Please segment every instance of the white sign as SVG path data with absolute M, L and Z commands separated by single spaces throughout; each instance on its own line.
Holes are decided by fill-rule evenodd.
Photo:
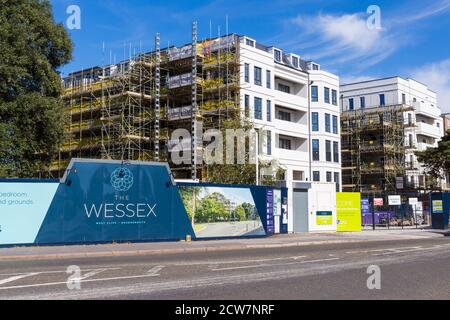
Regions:
M 418 198 L 409 198 L 409 205 L 414 206 L 418 204 Z
M 423 204 L 422 202 L 418 202 L 415 206 L 416 212 L 422 214 L 423 210 Z
M 395 196 L 390 196 L 388 197 L 388 201 L 390 206 L 400 206 L 401 204 L 401 196 L 397 195 L 393 195 Z

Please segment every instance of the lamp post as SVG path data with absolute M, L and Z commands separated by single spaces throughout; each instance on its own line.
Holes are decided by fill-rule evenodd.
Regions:
M 258 187 L 260 183 L 259 170 L 259 132 L 256 132 L 256 166 L 256 184 Z
M 264 130 L 266 127 L 266 125 L 264 125 L 260 127 L 262 128 L 257 128 L 261 131 L 256 131 L 255 129 L 256 140 L 255 138 L 256 146 L 255 150 L 256 154 L 256 184 L 257 186 L 260 185 L 260 181 L 259 160 L 259 155 L 260 151 L 259 146 L 260 142 L 259 135 L 260 132 L 264 132 Z

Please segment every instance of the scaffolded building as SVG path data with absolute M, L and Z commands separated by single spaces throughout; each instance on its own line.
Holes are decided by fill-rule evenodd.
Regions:
M 170 161 L 169 153 L 176 147 L 179 152 L 188 149 L 191 159 L 181 164 L 170 164 L 176 178 L 185 179 L 205 179 L 207 173 L 198 154 L 202 147 L 202 138 L 196 135 L 209 128 L 222 129 L 231 121 L 240 119 L 239 101 L 240 75 L 238 36 L 233 34 L 221 37 L 198 41 L 197 24 L 194 22 L 192 30 L 192 43 L 181 48 L 175 47 L 161 49 L 159 33 L 155 38 L 155 48 L 153 52 L 132 54 L 126 61 L 72 73 L 64 81 L 65 90 L 63 95 L 68 117 L 66 142 L 60 146 L 59 159 L 52 163 L 49 172 L 53 177 L 62 176 L 71 158 L 91 158 L 120 160 L 163 161 Z M 181 144 L 179 139 L 171 140 L 172 132 L 177 129 L 186 129 L 190 136 L 189 141 Z
M 360 192 L 364 194 L 378 194 L 397 191 L 398 181 L 404 181 L 405 175 L 417 170 L 412 165 L 405 162 L 406 149 L 415 147 L 405 141 L 405 129 L 414 127 L 415 123 L 405 117 L 405 112 L 415 110 L 411 107 L 403 104 L 375 108 L 344 111 L 341 116 L 342 142 L 342 152 L 343 190 L 351 192 Z

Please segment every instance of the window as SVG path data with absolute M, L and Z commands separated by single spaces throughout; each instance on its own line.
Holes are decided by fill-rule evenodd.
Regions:
M 326 141 L 326 161 L 328 162 L 332 162 L 332 154 L 331 145 L 331 141 L 327 140 Z
M 313 70 L 319 70 L 319 66 L 317 64 L 313 64 L 312 66 Z
M 339 143 L 337 142 L 333 142 L 333 155 L 334 161 L 335 163 L 339 163 Z
M 339 192 L 340 190 L 340 174 L 338 173 L 334 173 L 334 181 L 336 184 L 336 191 Z
M 402 94 L 402 104 L 406 104 L 406 94 Z
M 293 174 L 293 180 L 296 181 L 303 181 L 304 179 L 304 172 L 302 171 L 295 171 L 294 169 Z
M 290 93 L 290 87 L 286 85 L 279 83 L 278 86 L 278 90 L 283 92 L 291 94 Z
M 272 115 L 271 112 L 271 101 L 269 100 L 267 100 L 267 106 L 266 104 L 267 110 L 266 109 L 267 115 L 267 121 L 270 122 L 272 121 L 271 116 Z
M 320 161 L 320 143 L 318 139 L 313 139 L 312 142 L 313 160 L 314 161 Z
M 325 130 L 327 133 L 331 133 L 331 118 L 330 114 L 325 114 Z
M 332 172 L 326 172 L 326 181 L 328 182 L 332 182 Z
M 255 42 L 253 40 L 247 39 L 246 40 L 246 44 L 249 46 L 254 47 L 255 46 Z
M 290 139 L 280 138 L 279 141 L 280 149 L 291 150 L 291 141 Z
M 244 104 L 245 112 L 245 116 L 248 117 L 250 116 L 250 97 L 249 95 L 245 95 L 245 100 Z
M 337 90 L 332 90 L 332 104 L 336 106 L 338 105 L 337 98 Z
M 412 114 L 410 113 L 408 113 L 408 124 L 411 126 L 413 122 L 412 119 Z
M 338 123 L 338 118 L 337 116 L 333 116 L 333 134 L 339 134 Z
M 295 68 L 298 68 L 299 66 L 299 61 L 297 57 L 292 57 L 292 63 Z
M 385 106 L 385 96 L 384 94 L 380 94 L 379 99 L 380 97 L 380 106 Z
M 262 120 L 262 99 L 260 98 L 255 97 L 254 100 L 254 118 L 260 120 Z
M 278 116 L 279 114 L 279 119 L 283 121 L 287 121 L 291 122 L 291 113 L 279 110 Z
M 324 89 L 324 97 L 325 103 L 328 103 L 329 105 L 330 101 L 330 89 L 326 87 Z
M 365 105 L 366 107 L 365 102 L 365 97 L 360 97 L 360 101 L 361 109 L 365 109 Z
M 349 100 L 349 110 L 354 110 L 354 100 L 355 99 L 351 98 Z
M 254 84 L 260 86 L 262 85 L 262 69 L 258 67 L 254 67 Z
M 267 70 L 266 73 L 266 85 L 268 89 L 271 89 L 271 71 Z
M 274 53 L 275 60 L 278 62 L 281 62 L 281 52 L 279 50 L 275 50 Z
M 267 155 L 272 155 L 272 138 L 271 131 L 267 131 Z
M 320 172 L 318 171 L 314 171 L 313 174 L 313 181 L 316 182 L 320 182 Z
M 316 86 L 311 86 L 311 98 L 312 102 L 318 102 L 319 99 L 318 94 L 318 87 Z
M 249 75 L 250 71 L 250 67 L 249 64 L 246 63 L 245 65 L 244 72 L 245 82 L 249 83 L 250 82 Z
M 313 112 L 312 115 L 312 131 L 317 132 L 319 131 L 319 114 L 317 112 Z

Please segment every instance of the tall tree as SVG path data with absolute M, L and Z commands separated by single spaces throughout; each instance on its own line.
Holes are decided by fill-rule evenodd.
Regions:
M 63 25 L 55 23 L 52 13 L 52 7 L 48 0 L 0 0 L 0 160 L 0 177 L 34 177 L 56 157 L 58 150 L 58 144 L 62 141 L 64 133 L 64 120 L 63 105 L 60 97 L 62 90 L 61 80 L 57 69 L 71 60 L 72 56 L 72 43 L 68 34 Z
M 417 157 L 419 162 L 423 163 L 425 167 L 428 174 L 435 178 L 445 178 L 445 176 L 450 170 L 450 131 L 447 131 L 446 135 L 443 138 L 438 144 L 437 148 L 429 148 L 425 151 L 420 152 L 416 152 Z

